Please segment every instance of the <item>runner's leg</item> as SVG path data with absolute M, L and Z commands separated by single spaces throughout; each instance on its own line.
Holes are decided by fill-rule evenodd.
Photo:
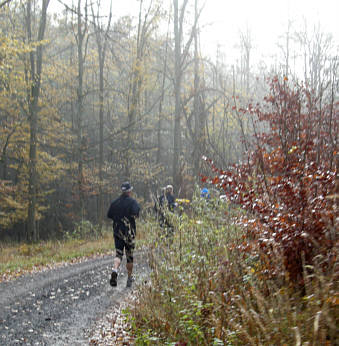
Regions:
M 134 236 L 133 238 L 129 238 L 125 245 L 126 257 L 127 262 L 126 265 L 128 275 L 127 282 L 127 287 L 131 287 L 132 285 L 133 277 L 132 279 L 133 265 L 133 253 L 135 246 L 135 241 Z
M 115 233 L 114 236 L 115 245 L 116 251 L 116 256 L 114 259 L 113 263 L 113 267 L 110 280 L 110 284 L 113 288 L 117 286 L 117 279 L 118 275 L 117 271 L 121 263 L 123 255 L 124 243 L 124 242 L 121 236 Z

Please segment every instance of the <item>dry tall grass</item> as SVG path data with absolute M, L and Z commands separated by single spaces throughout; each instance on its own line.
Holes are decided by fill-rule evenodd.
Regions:
M 339 339 L 337 334 L 339 318 L 338 271 L 338 253 L 333 258 L 333 266 L 325 272 L 322 266 L 322 257 L 317 258 L 315 267 L 305 268 L 304 289 L 300 292 L 290 283 L 277 253 L 275 260 L 281 269 L 280 275 L 269 279 L 265 274 L 265 264 L 258 258 L 245 257 L 236 247 L 244 241 L 243 236 L 235 223 L 234 213 L 223 205 L 213 202 L 198 201 L 194 203 L 192 215 L 171 216 L 176 230 L 172 237 L 166 237 L 164 230 L 158 227 L 153 220 L 145 224 L 144 235 L 151 246 L 150 255 L 150 263 L 153 269 L 150 281 L 140 288 L 137 301 L 127 314 L 136 336 L 137 344 L 144 345 L 308 345 L 339 345 Z

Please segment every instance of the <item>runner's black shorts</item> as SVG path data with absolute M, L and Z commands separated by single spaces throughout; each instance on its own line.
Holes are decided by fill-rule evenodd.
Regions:
M 116 252 L 116 257 L 120 258 L 121 261 L 123 257 L 124 250 L 125 248 L 126 260 L 127 258 L 127 263 L 133 263 L 133 252 L 135 248 L 135 243 L 134 238 L 123 236 L 114 232 L 114 237 Z

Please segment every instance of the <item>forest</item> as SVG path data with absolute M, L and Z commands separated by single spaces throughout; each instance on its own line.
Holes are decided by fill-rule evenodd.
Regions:
M 50 1 L 6 1 L 1 3 L 0 71 L 1 157 L 0 164 L 1 180 L 0 191 L 1 205 L 0 218 L 1 236 L 21 240 L 36 240 L 62 236 L 64 232 L 87 220 L 97 226 L 100 234 L 109 202 L 119 190 L 120 182 L 128 180 L 132 181 L 139 198 L 147 204 L 163 185 L 174 184 L 177 197 L 191 198 L 205 168 L 201 159 L 203 155 L 223 169 L 246 158 L 256 136 L 267 127 L 266 120 L 258 124 L 258 118 L 249 107 L 262 102 L 270 93 L 270 80 L 277 77 L 287 86 L 296 90 L 304 88 L 309 101 L 310 112 L 320 111 L 315 120 L 317 138 L 330 138 L 330 167 L 333 167 L 333 155 L 338 146 L 337 124 L 338 70 L 337 51 L 331 36 L 317 28 L 312 32 L 293 32 L 289 26 L 280 43 L 282 53 L 273 66 L 253 66 L 251 59 L 252 42 L 250 32 L 239 32 L 239 59 L 232 66 L 225 64 L 225 54 L 220 51 L 212 58 L 204 54 L 200 42 L 199 18 L 204 8 L 196 1 L 174 1 L 172 10 L 164 9 L 161 1 L 140 1 L 139 15 L 133 19 L 127 16 L 113 21 L 114 3 L 104 12 L 101 1 L 74 1 L 70 4 L 61 2 L 64 12 L 57 14 L 49 13 Z
M 6 245 L 18 245 L 18 260 L 50 249 L 61 256 L 53 247 L 65 240 L 102 241 L 106 252 L 113 246 L 113 238 L 108 238 L 107 210 L 112 200 L 121 193 L 121 183 L 128 181 L 133 185 L 133 193 L 142 208 L 137 234 L 138 250 L 147 247 L 150 278 L 138 291 L 123 316 L 133 337 L 141 345 L 335 345 L 338 341 L 339 300 L 338 293 L 339 149 L 339 42 L 319 25 L 294 26 L 292 19 L 277 38 L 276 54 L 268 60 L 254 60 L 255 45 L 250 28 L 239 31 L 236 45 L 237 59 L 230 59 L 228 52 L 218 46 L 213 54 L 205 48 L 202 36 L 204 29 L 202 17 L 208 3 L 201 0 L 139 0 L 137 15 L 116 16 L 118 2 L 105 0 L 0 0 L 0 252 L 6 253 Z M 160 227 L 152 208 L 162 188 L 170 184 L 174 187 L 174 194 L 179 204 L 175 212 L 165 211 L 174 231 L 170 239 Z M 200 189 L 206 187 L 210 193 L 208 200 L 200 196 Z M 0 270 L 6 275 L 12 270 L 4 263 Z M 41 254 L 38 264 L 47 264 Z M 55 12 L 56 3 L 62 10 Z M 58 260 L 69 259 L 68 254 Z

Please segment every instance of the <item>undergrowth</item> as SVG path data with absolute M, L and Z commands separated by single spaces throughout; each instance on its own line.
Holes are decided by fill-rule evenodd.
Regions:
M 320 256 L 314 259 L 315 266 L 304 268 L 304 290 L 298 290 L 291 283 L 283 265 L 282 257 L 277 253 L 275 259 L 277 267 L 281 268 L 279 275 L 272 277 L 266 275 L 264 256 L 251 256 L 245 252 L 239 251 L 241 244 L 248 240 L 235 224 L 235 218 L 240 211 L 233 210 L 225 204 L 218 201 L 199 200 L 193 201 L 191 212 L 172 215 L 171 220 L 175 230 L 173 235 L 167 235 L 165 230 L 160 228 L 154 219 L 145 224 L 150 249 L 149 253 L 152 272 L 150 280 L 142 285 L 138 291 L 136 302 L 126 313 L 138 345 L 336 345 L 339 341 L 336 331 L 338 326 L 338 264 L 336 256 L 331 267 L 325 273 L 322 268 L 322 262 L 326 260 Z

